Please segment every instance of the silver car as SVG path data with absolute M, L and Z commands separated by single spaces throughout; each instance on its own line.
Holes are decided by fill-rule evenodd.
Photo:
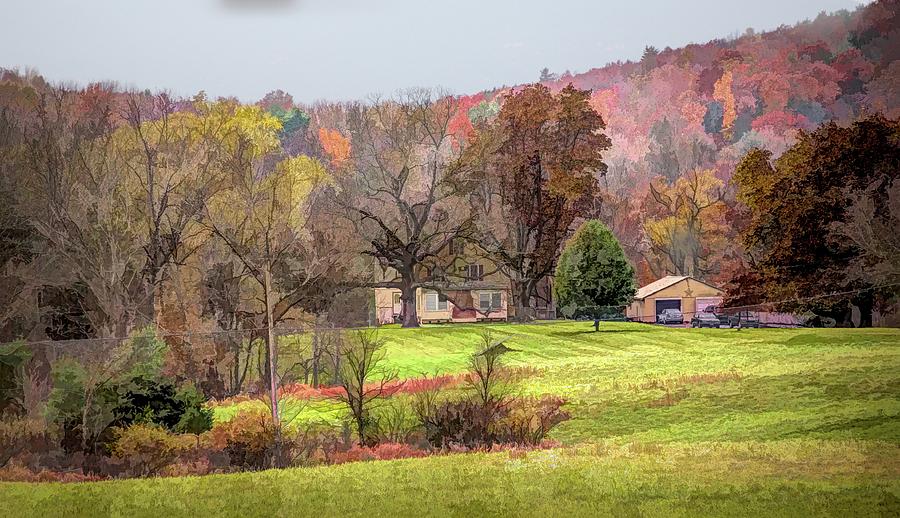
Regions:
M 664 309 L 661 313 L 657 315 L 657 324 L 684 324 L 684 318 L 681 310 L 669 308 L 671 309 Z

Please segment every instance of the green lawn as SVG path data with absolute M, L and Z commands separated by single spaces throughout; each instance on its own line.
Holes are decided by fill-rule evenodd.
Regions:
M 709 330 L 670 329 L 638 324 L 605 324 L 594 334 L 589 323 L 555 323 L 522 326 L 500 324 L 489 326 L 519 352 L 508 355 L 510 364 L 537 368 L 536 375 L 511 387 L 519 394 L 554 394 L 566 397 L 572 418 L 551 433 L 564 447 L 512 459 L 508 454 L 463 455 L 197 478 L 116 481 L 86 484 L 0 484 L 0 516 L 6 505 L 13 515 L 143 515 L 201 516 L 204 509 L 238 515 L 557 515 L 561 514 L 734 515 L 887 515 L 900 513 L 900 330 L 780 329 Z M 420 330 L 384 329 L 380 334 L 388 342 L 387 361 L 405 377 L 463 371 L 483 326 L 430 326 Z M 301 417 L 333 421 L 337 411 L 331 402 L 313 402 L 302 407 Z M 216 418 L 228 418 L 236 408 L 218 408 Z

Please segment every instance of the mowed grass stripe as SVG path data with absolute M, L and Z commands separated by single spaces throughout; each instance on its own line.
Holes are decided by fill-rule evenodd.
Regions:
M 500 454 L 470 454 L 192 478 L 129 480 L 82 484 L 0 484 L 0 510 L 11 516 L 245 516 L 595 516 L 634 515 L 663 516 L 885 516 L 899 511 L 898 445 L 849 441 L 787 441 L 770 443 L 633 444 L 622 446 L 605 444 L 527 453 L 526 457 Z

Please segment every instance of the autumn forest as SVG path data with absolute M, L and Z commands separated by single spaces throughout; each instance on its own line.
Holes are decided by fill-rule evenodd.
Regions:
M 366 322 L 365 287 L 392 286 L 403 290 L 408 324 L 415 323 L 414 290 L 435 280 L 440 252 L 456 240 L 473 240 L 513 283 L 518 306 L 528 307 L 543 279 L 552 275 L 561 246 L 579 220 L 600 219 L 610 227 L 637 271 L 638 286 L 665 275 L 692 275 L 727 287 L 731 303 L 752 304 L 864 289 L 845 297 L 782 304 L 782 309 L 816 309 L 846 322 L 851 304 L 861 308 L 867 323 L 874 309 L 889 310 L 895 291 L 880 287 L 897 281 L 896 240 L 882 231 L 898 223 L 898 26 L 896 4 L 887 0 L 850 12 L 827 13 L 794 26 L 674 49 L 647 48 L 640 62 L 620 62 L 579 74 L 542 72 L 539 83 L 458 96 L 435 90 L 415 90 L 357 103 L 295 104 L 290 94 L 276 90 L 252 105 L 198 95 L 185 99 L 97 84 L 81 87 L 49 84 L 36 74 L 5 70 L 1 79 L 3 264 L 0 336 L 56 339 L 119 336 L 158 318 L 168 328 L 238 329 L 266 327 L 261 293 L 271 284 L 275 322 L 314 314 L 347 325 Z M 876 162 L 860 170 L 852 165 L 871 156 Z M 542 149 L 539 165 L 527 150 Z

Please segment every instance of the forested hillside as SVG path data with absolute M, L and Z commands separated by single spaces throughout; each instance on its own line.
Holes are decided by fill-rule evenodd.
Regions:
M 741 253 L 732 246 L 736 226 L 741 224 L 734 214 L 735 195 L 729 183 L 738 161 L 753 147 L 766 148 L 777 157 L 793 143 L 799 130 L 810 130 L 827 121 L 848 122 L 864 114 L 876 112 L 895 119 L 900 113 L 900 20 L 897 1 L 880 1 L 852 12 L 821 13 L 814 19 L 760 34 L 749 29 L 742 37 L 660 50 L 648 46 L 640 62 L 618 62 L 575 75 L 542 73 L 542 82 L 557 91 L 570 83 L 592 91 L 591 104 L 604 118 L 613 145 L 604 155 L 609 170 L 601 182 L 605 192 L 603 215 L 639 267 L 640 280 L 645 283 L 667 273 L 699 275 L 721 283 L 730 280 Z M 460 135 L 472 131 L 471 122 L 496 112 L 507 89 L 463 97 L 463 105 L 469 107 L 468 119 L 460 115 L 456 121 Z M 706 205 L 694 227 L 674 206 L 679 193 Z

